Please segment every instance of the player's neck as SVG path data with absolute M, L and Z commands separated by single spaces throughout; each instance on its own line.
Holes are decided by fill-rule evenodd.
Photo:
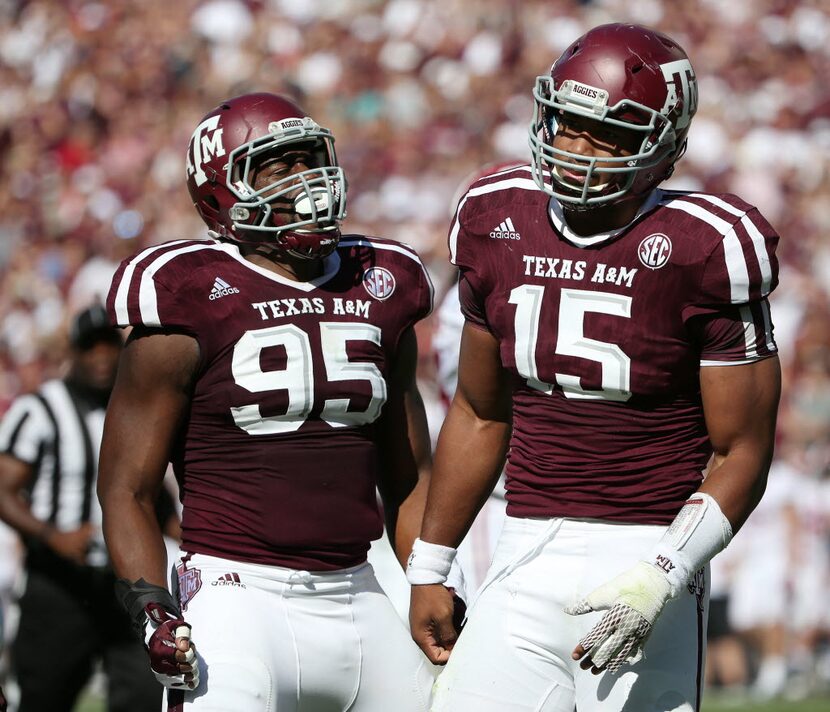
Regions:
M 281 251 L 273 249 L 266 245 L 261 245 L 246 251 L 242 251 L 243 256 L 249 261 L 258 266 L 269 270 L 294 281 L 310 281 L 318 277 L 323 273 L 324 265 L 322 259 L 307 260 L 293 257 Z
M 577 235 L 586 236 L 609 232 L 624 227 L 633 221 L 646 198 L 639 198 L 621 202 L 608 206 L 602 206 L 587 210 L 568 209 L 567 205 L 563 205 L 563 214 L 568 225 Z

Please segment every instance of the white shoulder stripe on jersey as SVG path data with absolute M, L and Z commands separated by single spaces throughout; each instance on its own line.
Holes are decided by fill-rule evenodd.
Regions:
M 751 220 L 746 212 L 715 196 L 705 194 L 695 193 L 691 197 L 703 199 L 740 218 L 740 222 L 746 230 L 752 242 L 753 247 L 761 271 L 762 279 L 761 291 L 763 296 L 769 295 L 772 279 L 772 274 L 769 256 L 763 236 L 756 225 Z
M 681 210 L 702 220 L 716 229 L 724 237 L 722 242 L 724 249 L 726 266 L 730 282 L 730 298 L 732 303 L 743 303 L 749 301 L 749 273 L 742 247 L 732 225 L 700 206 L 680 199 L 672 199 L 662 204 L 666 207 Z
M 181 255 L 200 250 L 214 250 L 223 251 L 223 245 L 212 243 L 199 243 L 166 252 L 155 259 L 143 272 L 141 276 L 139 291 L 139 306 L 141 322 L 146 326 L 162 326 L 158 311 L 157 294 L 153 276 L 164 266 L 172 260 Z
M 518 171 L 526 172 L 532 175 L 532 167 L 528 164 L 515 164 L 517 165 L 510 166 L 494 173 L 481 175 L 477 180 L 486 180 L 506 175 Z
M 338 246 L 365 246 L 380 249 L 390 250 L 405 255 L 417 263 L 420 267 L 425 277 L 429 290 L 430 314 L 434 305 L 434 288 L 429 274 L 423 262 L 413 248 L 407 246 L 378 243 L 360 239 L 356 240 L 344 240 L 339 242 Z
M 406 245 L 400 244 L 397 245 L 380 243 L 367 240 L 356 239 L 354 240 L 341 240 L 337 246 L 364 246 L 379 249 L 384 249 L 400 253 L 405 255 L 416 262 L 421 263 L 420 257 L 417 254 L 414 249 Z
M 473 197 L 511 188 L 517 188 L 538 191 L 539 189 L 535 182 L 529 178 L 512 178 L 489 184 L 477 186 L 469 190 L 467 194 L 468 197 Z
M 182 244 L 189 241 L 183 240 L 160 244 L 149 247 L 135 255 L 130 261 L 123 272 L 116 294 L 114 306 L 117 322 L 119 326 L 128 326 L 130 322 L 128 310 L 128 298 L 130 287 L 136 267 L 144 259 L 155 252 L 175 245 Z
M 772 352 L 777 352 L 777 346 L 774 340 L 772 320 L 771 319 L 769 303 L 767 299 L 764 299 L 761 304 L 767 348 Z
M 744 341 L 744 359 L 737 362 L 733 361 L 725 362 L 709 359 L 700 361 L 700 365 L 734 365 L 751 363 L 777 352 L 777 347 L 773 338 L 768 302 L 765 298 L 761 303 L 761 323 L 757 321 L 752 312 L 752 307 L 745 305 L 738 308 L 743 325 Z M 763 343 L 766 349 L 766 353 L 759 353 L 758 349 L 759 343 L 759 327 L 763 327 Z
M 771 292 L 772 278 L 772 272 L 770 260 L 764 237 L 746 213 L 741 219 L 741 223 L 746 230 L 752 242 L 761 272 L 762 278 L 761 292 L 762 296 L 766 296 Z
M 716 196 L 702 193 L 690 193 L 686 196 L 705 200 L 719 207 L 730 214 L 740 217 L 746 213 L 739 208 Z
M 459 203 L 455 215 L 449 237 L 450 262 L 455 265 L 457 264 L 457 246 L 458 234 L 460 230 L 460 215 L 463 207 L 467 199 L 466 195 Z
M 521 178 L 511 178 L 511 179 L 500 181 L 490 184 L 478 186 L 468 191 L 460 202 L 456 214 L 455 221 L 451 230 L 449 238 L 450 259 L 453 264 L 457 264 L 457 245 L 458 235 L 460 228 L 460 223 L 458 219 L 462 208 L 468 198 L 508 189 L 515 188 L 538 191 L 539 189 L 535 182 L 531 179 Z M 530 167 L 526 168 L 530 173 Z M 511 169 L 511 172 L 517 169 Z
M 745 347 L 744 352 L 746 357 L 751 359 L 758 356 L 756 344 L 756 327 L 750 306 L 743 305 L 738 309 L 743 323 L 744 339 Z

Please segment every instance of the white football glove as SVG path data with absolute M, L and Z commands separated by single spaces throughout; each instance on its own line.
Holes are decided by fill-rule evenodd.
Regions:
M 672 595 L 672 587 L 665 573 L 656 566 L 641 560 L 635 566 L 597 588 L 586 597 L 572 606 L 565 608 L 565 612 L 571 615 L 580 615 L 594 611 L 607 611 L 589 633 L 579 641 L 595 668 L 617 672 L 624 662 L 635 663 L 642 657 L 642 648 L 651 631 L 655 621 Z
M 593 611 L 608 611 L 580 642 L 594 668 L 617 672 L 624 662 L 635 663 L 642 657 L 642 650 L 655 622 L 669 599 L 676 597 L 687 584 L 692 576 L 728 545 L 733 535 L 731 523 L 723 514 L 717 501 L 708 493 L 696 492 L 683 506 L 663 536 L 646 558 L 611 581 L 597 588 L 584 599 L 565 609 L 568 614 L 579 615 Z

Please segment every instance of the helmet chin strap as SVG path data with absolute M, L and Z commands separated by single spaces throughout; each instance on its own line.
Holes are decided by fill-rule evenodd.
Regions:
M 283 252 L 302 260 L 315 260 L 327 257 L 335 250 L 339 242 L 341 233 L 338 226 L 335 225 L 321 230 L 292 230 L 280 233 L 283 239 L 282 244 L 276 242 L 274 246 Z M 309 235 L 320 236 L 321 247 L 312 254 L 304 253 L 298 249 L 290 247 L 290 243 L 298 239 L 301 241 Z M 327 235 L 330 239 L 324 245 L 322 235 Z

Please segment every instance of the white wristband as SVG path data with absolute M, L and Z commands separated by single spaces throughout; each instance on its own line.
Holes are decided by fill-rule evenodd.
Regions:
M 453 590 L 455 594 L 466 604 L 467 603 L 466 584 L 464 574 L 457 557 L 453 561 L 446 579 L 443 583 L 445 587 Z
M 696 492 L 685 504 L 661 539 L 645 560 L 664 572 L 671 586 L 671 594 L 674 598 L 689 581 L 693 575 L 729 544 L 733 535 L 731 524 L 723 514 L 716 500 L 706 493 Z
M 406 576 L 409 583 L 413 585 L 441 584 L 446 581 L 457 552 L 456 548 L 426 542 L 416 537 L 407 565 Z

